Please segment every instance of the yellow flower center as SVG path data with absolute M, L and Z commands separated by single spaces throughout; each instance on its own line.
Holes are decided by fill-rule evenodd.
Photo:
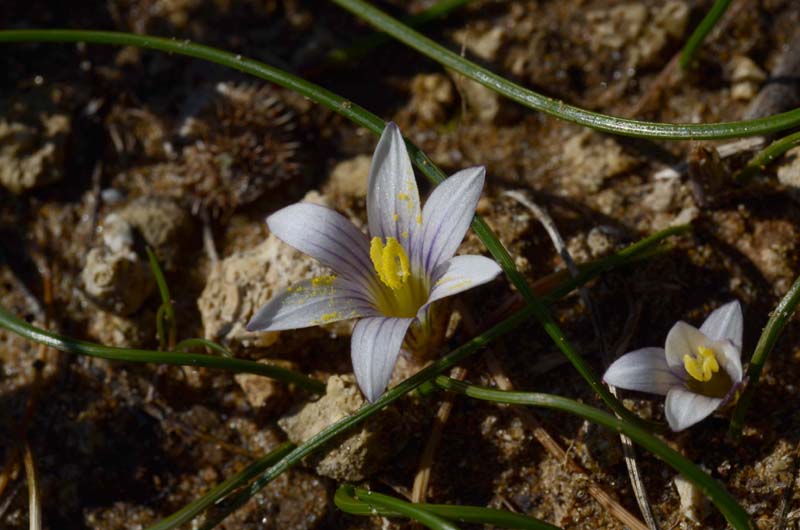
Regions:
M 705 346 L 699 346 L 697 349 L 697 355 L 693 356 L 686 354 L 683 358 L 685 368 L 689 375 L 696 380 L 702 382 L 706 382 L 710 381 L 714 373 L 719 372 L 719 365 L 714 354 L 713 350 Z
M 373 237 L 371 241 L 370 250 L 370 257 L 380 280 L 384 284 L 394 290 L 400 289 L 407 280 L 410 275 L 409 260 L 405 251 L 396 238 L 392 237 L 387 237 L 385 247 L 380 237 Z
M 380 237 L 373 237 L 370 246 L 370 257 L 381 284 L 389 288 L 376 293 L 376 304 L 380 312 L 386 316 L 401 317 L 414 317 L 421 306 L 427 301 L 428 293 L 428 284 L 425 278 L 412 275 L 408 256 L 404 248 L 395 237 L 387 237 L 384 243 Z

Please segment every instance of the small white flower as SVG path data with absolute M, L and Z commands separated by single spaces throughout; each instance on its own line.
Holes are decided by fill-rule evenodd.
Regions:
M 407 331 L 412 324 L 424 333 L 430 325 L 428 318 L 431 303 L 490 281 L 502 271 L 492 259 L 475 255 L 454 256 L 470 224 L 483 187 L 485 172 L 483 167 L 468 168 L 455 174 L 436 187 L 422 209 L 412 167 L 400 130 L 394 123 L 388 123 L 380 139 L 373 157 L 368 183 L 367 210 L 370 239 L 348 220 L 333 210 L 314 204 L 298 203 L 279 210 L 266 220 L 271 232 L 296 249 L 313 257 L 331 269 L 335 274 L 310 279 L 288 288 L 259 309 L 247 325 L 249 331 L 273 331 L 300 328 L 348 319 L 359 319 L 353 330 L 351 353 L 355 376 L 365 396 L 371 401 L 377 399 L 386 388 Z
M 742 309 L 738 301 L 733 301 L 713 311 L 699 329 L 679 320 L 668 333 L 664 348 L 644 348 L 623 355 L 610 366 L 603 377 L 605 382 L 616 387 L 662 395 L 666 395 L 665 414 L 672 431 L 683 430 L 707 417 L 733 397 L 742 382 L 741 348 L 743 329 Z

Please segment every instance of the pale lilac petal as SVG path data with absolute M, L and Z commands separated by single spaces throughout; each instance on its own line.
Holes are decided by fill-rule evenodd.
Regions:
M 711 346 L 712 341 L 703 333 L 699 330 L 683 321 L 679 321 L 672 327 L 667 336 L 665 347 L 666 362 L 673 371 L 684 371 L 684 356 L 688 354 L 694 357 L 697 353 L 700 346 Z
M 674 387 L 667 394 L 665 405 L 665 415 L 670 427 L 674 431 L 681 431 L 691 426 L 712 414 L 721 404 L 723 400 L 719 398 L 713 398 L 693 393 L 683 387 Z
M 373 268 L 369 255 L 369 242 L 365 234 L 342 215 L 327 207 L 309 203 L 297 203 L 279 210 L 266 219 L 270 231 L 283 241 L 298 250 L 316 259 L 333 270 L 337 274 L 359 282 L 369 284 L 374 278 Z
M 433 190 L 424 207 L 422 215 L 423 230 L 421 256 L 423 270 L 428 274 L 432 274 L 437 267 L 451 258 L 459 247 L 474 216 L 477 203 L 484 185 L 485 171 L 484 167 L 472 167 L 458 172 L 447 179 Z
M 728 340 L 717 342 L 714 349 L 717 353 L 716 357 L 721 367 L 729 376 L 734 384 L 741 382 L 743 377 L 743 372 L 741 360 L 741 349 Z
M 606 383 L 613 386 L 625 389 L 651 393 L 665 395 L 674 387 L 682 384 L 682 380 L 670 369 L 666 362 L 664 349 L 649 347 L 630 352 L 623 355 L 610 365 L 602 378 Z
M 362 292 L 362 286 L 338 277 L 332 280 L 328 278 L 306 280 L 291 286 L 271 299 L 257 311 L 247 325 L 247 331 L 274 331 L 301 328 L 349 319 L 376 315 L 377 312 L 373 305 Z
M 737 299 L 718 308 L 712 312 L 701 326 L 700 331 L 714 341 L 730 340 L 736 347 L 741 348 L 742 344 L 743 326 L 743 319 L 741 306 Z
M 417 238 L 417 231 L 421 228 L 420 219 L 420 198 L 412 167 L 403 138 L 396 124 L 390 121 L 385 128 L 374 153 L 369 176 L 367 200 L 367 211 L 370 236 L 384 238 L 393 237 L 399 240 L 407 250 L 413 248 L 412 244 Z
M 373 317 L 368 317 L 358 321 L 354 328 L 351 343 L 351 354 L 354 373 L 359 386 L 367 399 L 372 403 L 383 393 L 388 384 L 407 330 L 415 318 Z
M 433 285 L 427 303 L 420 308 L 418 316 L 421 317 L 431 303 L 489 282 L 496 278 L 501 273 L 501 269 L 495 261 L 486 257 L 477 255 L 465 255 L 454 257 L 437 268 L 432 277 Z

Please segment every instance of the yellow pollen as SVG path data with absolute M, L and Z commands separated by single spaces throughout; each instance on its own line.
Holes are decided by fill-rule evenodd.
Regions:
M 399 220 L 399 214 L 395 213 L 394 215 L 393 213 L 393 221 L 395 221 L 395 222 Z
M 341 316 L 339 312 L 333 312 L 322 315 L 320 318 L 322 322 L 329 322 L 333 320 L 340 319 Z
M 688 354 L 684 355 L 684 367 L 691 377 L 699 381 L 704 382 L 711 380 L 713 373 L 719 372 L 719 365 L 715 357 L 714 351 L 705 346 L 699 346 L 697 350 L 698 354 L 694 357 Z
M 408 231 L 403 231 L 401 235 L 403 239 L 408 239 L 409 235 Z
M 313 278 L 311 282 L 313 286 L 317 287 L 320 286 L 330 286 L 337 277 L 334 275 L 324 275 Z
M 398 199 L 402 201 L 406 201 L 410 200 L 410 198 L 406 193 L 402 193 L 402 192 L 397 195 Z
M 422 223 L 422 214 L 420 213 L 418 213 L 416 217 L 416 221 L 417 225 L 421 225 Z
M 370 257 L 381 282 L 394 290 L 399 289 L 407 280 L 410 275 L 410 270 L 408 257 L 405 251 L 396 238 L 392 237 L 386 238 L 386 245 L 384 245 L 379 237 L 373 237 L 371 241 L 370 250 Z

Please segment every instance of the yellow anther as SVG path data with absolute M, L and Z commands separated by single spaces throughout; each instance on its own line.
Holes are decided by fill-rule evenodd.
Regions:
M 719 365 L 714 354 L 713 350 L 705 346 L 699 346 L 697 350 L 698 354 L 694 356 L 687 354 L 683 356 L 684 366 L 691 377 L 699 381 L 704 382 L 711 380 L 713 373 L 719 372 Z
M 395 237 L 390 237 L 386 238 L 386 244 L 384 245 L 379 237 L 372 237 L 370 248 L 370 258 L 381 282 L 394 290 L 399 289 L 407 280 L 410 275 L 410 270 L 408 257 L 402 246 Z

